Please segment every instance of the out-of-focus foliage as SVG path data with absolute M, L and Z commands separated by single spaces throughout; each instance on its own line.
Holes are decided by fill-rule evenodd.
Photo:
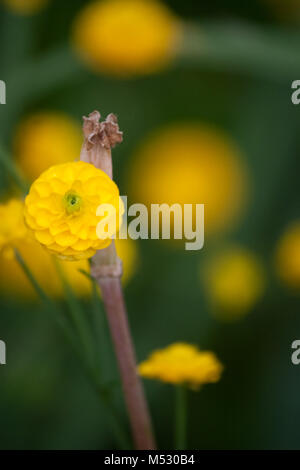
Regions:
M 3 4 L 7 7 L 6 8 L 17 14 L 24 15 L 29 15 L 34 14 L 39 11 L 46 6 L 49 0 L 2 0 Z

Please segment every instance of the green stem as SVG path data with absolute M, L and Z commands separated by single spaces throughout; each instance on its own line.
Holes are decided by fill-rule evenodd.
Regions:
M 16 259 L 30 282 L 32 286 L 44 304 L 49 315 L 52 319 L 54 318 L 56 322 L 64 333 L 66 337 L 72 344 L 72 345 L 76 345 L 76 340 L 73 335 L 68 324 L 65 319 L 62 312 L 57 305 L 45 292 L 38 282 L 25 261 L 21 255 L 18 250 L 15 249 L 15 255 Z
M 103 341 L 105 334 L 103 336 L 103 330 L 105 329 L 104 318 L 104 314 L 99 296 L 97 289 L 97 284 L 93 279 L 91 280 L 92 286 L 92 294 L 93 318 L 93 322 L 95 330 L 95 334 L 97 345 L 96 343 L 97 351 L 97 356 L 99 359 L 100 366 L 103 371 L 103 365 L 101 360 L 104 352 L 105 351 L 107 355 L 107 351 L 104 347 Z
M 86 357 L 83 357 L 78 347 L 76 339 L 68 324 L 63 317 L 63 313 L 56 303 L 51 300 L 45 292 L 38 282 L 25 261 L 19 252 L 15 249 L 15 255 L 17 260 L 31 284 L 43 302 L 49 315 L 53 319 L 54 316 L 56 322 L 63 331 L 66 337 L 75 349 L 82 363 L 84 369 L 92 384 L 101 400 L 110 419 L 113 430 L 122 449 L 126 449 L 130 448 L 128 441 L 127 435 L 119 421 L 118 414 L 111 400 L 109 391 L 102 385 L 99 375 L 94 367 L 91 367 L 90 361 L 87 364 Z
M 124 427 L 120 425 L 118 412 L 113 403 L 112 402 L 111 396 L 109 391 L 103 391 L 103 388 L 99 390 L 99 394 L 103 404 L 104 404 L 107 413 L 110 419 L 110 422 L 116 437 L 122 450 L 132 450 L 132 445 L 129 439 L 127 432 L 125 432 Z
M 97 354 L 99 357 L 102 371 L 108 371 L 111 367 L 112 354 L 111 345 L 109 341 L 109 333 L 105 319 L 105 314 L 98 287 L 96 281 L 90 276 L 92 284 L 92 301 L 93 305 L 94 323 L 95 335 L 97 343 Z M 100 360 L 105 357 L 105 362 Z M 119 378 L 115 382 L 119 383 Z
M 86 271 L 79 268 L 79 272 L 87 278 L 91 282 L 92 288 L 92 302 L 94 317 L 95 336 L 97 341 L 97 357 L 99 357 L 99 365 L 102 371 L 104 365 L 101 360 L 102 357 L 105 353 L 107 361 L 108 347 L 110 346 L 107 343 L 104 319 L 104 313 L 101 300 L 99 295 L 97 283 L 91 275 Z M 119 424 L 118 413 L 112 401 L 111 394 L 108 384 L 106 391 L 103 386 L 99 384 L 98 392 L 103 402 L 109 411 L 112 426 L 122 449 L 125 450 L 131 449 L 132 447 L 127 434 Z
M 62 282 L 69 308 L 72 318 L 74 325 L 77 331 L 83 347 L 85 352 L 87 356 L 87 363 L 90 365 L 91 369 L 95 369 L 95 357 L 93 345 L 93 339 L 88 325 L 86 321 L 85 314 L 81 306 L 64 274 L 63 270 L 56 259 L 53 256 L 53 260 L 58 274 Z
M 28 192 L 28 185 L 19 172 L 11 158 L 1 144 L 0 145 L 0 161 L 5 168 L 7 172 L 11 175 L 15 182 L 25 194 Z
M 187 419 L 187 389 L 185 385 L 180 384 L 175 387 L 175 450 L 186 450 L 186 441 Z

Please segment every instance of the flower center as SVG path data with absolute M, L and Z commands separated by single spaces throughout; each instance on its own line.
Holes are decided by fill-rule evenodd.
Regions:
M 70 214 L 79 211 L 82 205 L 82 200 L 80 196 L 73 191 L 68 191 L 64 196 L 64 205 L 67 213 Z

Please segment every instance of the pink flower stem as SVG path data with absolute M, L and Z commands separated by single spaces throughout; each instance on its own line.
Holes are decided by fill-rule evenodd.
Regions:
M 99 280 L 99 284 L 102 294 L 112 338 L 118 362 L 123 388 L 124 396 L 127 407 L 136 449 L 141 450 L 146 450 L 155 449 L 155 445 L 152 430 L 150 418 L 140 379 L 137 374 L 136 359 L 130 333 L 120 279 L 116 278 L 103 278 Z
M 92 259 L 91 274 L 96 280 L 101 290 L 116 356 L 119 367 L 125 401 L 127 407 L 135 448 L 139 450 L 154 450 L 155 446 L 150 417 L 141 381 L 138 375 L 135 354 L 130 332 L 120 279 L 122 275 L 122 264 L 116 253 L 114 240 L 107 248 L 98 251 Z M 81 160 L 92 164 L 106 173 L 111 178 L 113 178 L 111 148 L 117 143 L 121 143 L 123 136 L 119 130 L 116 117 L 110 114 L 105 121 L 99 123 L 100 113 L 96 111 L 84 119 L 83 133 L 85 138 L 80 156 Z

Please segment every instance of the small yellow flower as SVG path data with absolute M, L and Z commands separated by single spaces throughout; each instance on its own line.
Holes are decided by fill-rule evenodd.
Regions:
M 206 383 L 213 383 L 219 381 L 224 368 L 215 355 L 215 354 L 209 351 L 201 351 L 196 347 L 192 345 L 184 343 L 175 343 L 163 349 L 155 351 L 148 359 L 140 364 L 138 369 L 140 375 L 146 378 L 155 379 L 174 384 L 187 384 L 193 388 L 197 388 Z
M 276 265 L 278 274 L 282 281 L 288 286 L 296 289 L 300 289 L 300 222 L 298 219 L 288 227 L 278 244 L 276 251 Z
M 82 134 L 80 126 L 68 116 L 62 113 L 52 112 L 42 112 L 30 116 L 22 122 L 17 130 L 14 140 L 14 148 L 16 156 L 16 161 L 26 177 L 31 181 L 35 179 L 44 171 L 52 165 L 74 161 L 74 159 L 80 152 L 82 141 Z
M 23 211 L 24 205 L 23 201 L 16 199 L 11 199 L 6 203 L 0 205 L 0 218 L 1 222 L 0 229 L 0 255 L 11 259 L 14 255 L 14 249 L 19 243 L 19 242 L 29 238 L 28 231 L 25 225 Z
M 47 5 L 47 4 L 49 0 L 2 0 L 5 5 L 10 9 L 16 13 L 18 14 L 25 15 L 29 14 L 27 15 L 33 14 L 37 12 Z
M 202 272 L 201 267 L 201 275 L 206 285 L 209 297 L 218 315 L 228 319 L 233 319 L 241 316 L 248 312 L 262 296 L 265 289 L 265 274 L 261 263 L 257 256 L 248 250 L 237 247 L 233 247 L 218 254 L 207 264 L 207 269 Z
M 143 144 L 133 160 L 132 170 L 129 176 L 129 189 L 132 199 L 150 206 L 155 203 L 166 203 L 170 205 L 175 203 L 184 204 L 205 204 L 205 234 L 209 235 L 218 232 L 234 222 L 236 218 L 240 215 L 245 204 L 248 186 L 248 179 L 240 153 L 234 142 L 220 131 L 206 125 L 190 123 L 192 124 L 176 124 L 161 130 L 154 134 Z
M 103 204 L 110 204 L 116 211 L 116 230 L 118 230 L 119 214 L 124 210 L 120 200 L 118 187 L 103 171 L 96 168 L 91 164 L 80 161 L 53 166 L 41 175 L 32 185 L 28 196 L 25 201 L 25 218 L 28 225 L 33 231 L 35 238 L 51 252 L 63 259 L 76 260 L 88 258 L 94 255 L 97 250 L 105 248 L 110 244 L 113 233 L 100 239 L 96 231 L 98 223 L 104 218 L 96 215 L 98 207 Z
M 175 54 L 177 42 L 181 35 L 181 28 L 177 19 L 169 9 L 157 0 L 104 0 L 91 3 L 80 12 L 74 26 L 74 44 L 81 57 L 95 69 L 101 71 L 121 76 L 150 73 L 154 72 L 167 64 Z

